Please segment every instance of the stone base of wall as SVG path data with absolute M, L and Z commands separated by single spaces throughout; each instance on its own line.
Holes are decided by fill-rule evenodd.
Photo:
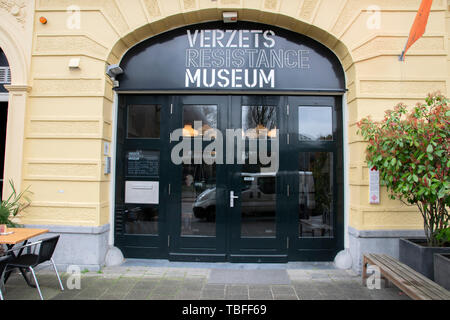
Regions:
M 348 228 L 349 236 L 349 248 L 353 260 L 352 269 L 359 274 L 361 274 L 362 268 L 362 258 L 365 253 L 387 254 L 397 259 L 399 258 L 399 238 L 411 238 L 424 237 L 425 235 L 423 230 L 357 230 L 349 226 Z
M 98 227 L 67 226 L 55 225 L 27 225 L 24 227 L 35 228 L 49 229 L 49 232 L 38 237 L 32 239 L 32 241 L 37 239 L 44 238 L 59 234 L 60 238 L 53 256 L 54 260 L 59 272 L 66 272 L 69 265 L 73 265 L 78 266 L 81 271 L 87 269 L 90 271 L 98 271 L 104 266 L 106 254 L 109 248 L 108 239 L 109 235 L 110 225 L 108 224 Z

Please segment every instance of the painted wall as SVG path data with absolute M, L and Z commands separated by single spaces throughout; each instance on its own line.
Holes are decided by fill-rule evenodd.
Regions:
M 447 95 L 449 88 L 449 67 L 450 1 L 434 0 L 426 34 L 409 50 L 405 62 L 399 62 L 398 57 L 405 44 L 414 18 L 421 0 L 216 0 L 35 0 L 0 0 L 0 18 L 17 19 L 10 5 L 33 7 L 34 13 L 32 37 L 16 38 L 23 48 L 31 47 L 27 83 L 17 83 L 13 73 L 13 83 L 26 85 L 26 109 L 24 113 L 24 139 L 18 138 L 15 143 L 23 144 L 23 154 L 16 163 L 8 163 L 6 170 L 14 171 L 20 163 L 20 180 L 23 187 L 30 185 L 33 192 L 33 205 L 22 218 L 23 223 L 41 225 L 63 225 L 100 226 L 110 222 L 111 175 L 103 175 L 103 144 L 112 141 L 113 123 L 113 100 L 112 83 L 105 73 L 105 65 L 119 62 L 124 53 L 136 43 L 161 32 L 185 25 L 221 19 L 222 10 L 238 11 L 239 19 L 272 24 L 304 34 L 323 43 L 337 54 L 345 70 L 347 79 L 348 149 L 349 225 L 359 230 L 396 229 L 422 229 L 422 220 L 415 208 L 402 206 L 400 202 L 389 200 L 383 189 L 380 205 L 370 205 L 368 199 L 368 169 L 364 160 L 364 144 L 356 133 L 355 122 L 370 114 L 374 119 L 382 118 L 384 111 L 401 101 L 413 105 L 424 98 L 428 92 L 440 90 Z M 79 69 L 69 69 L 68 65 L 70 58 L 81 58 Z M 39 22 L 40 16 L 47 17 L 47 25 Z M 11 126 L 10 136 L 21 128 Z

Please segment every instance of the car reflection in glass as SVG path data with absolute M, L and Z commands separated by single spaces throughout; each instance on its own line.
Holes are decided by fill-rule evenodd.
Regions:
M 276 173 L 242 173 L 241 209 L 243 216 L 275 216 L 276 208 Z M 214 221 L 215 217 L 216 195 L 216 188 L 214 187 L 205 190 L 197 197 L 193 205 L 194 216 L 199 219 L 205 219 L 209 221 Z M 313 209 L 315 205 L 314 194 L 314 181 L 312 172 L 307 172 L 299 171 L 299 204 L 302 209 L 306 211 Z

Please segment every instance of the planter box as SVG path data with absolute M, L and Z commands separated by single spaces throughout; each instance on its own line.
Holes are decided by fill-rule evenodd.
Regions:
M 422 274 L 432 280 L 434 280 L 434 253 L 450 254 L 450 247 L 427 247 L 425 237 L 420 239 L 399 239 L 399 260 L 407 265 L 416 271 Z
M 450 254 L 434 254 L 434 280 L 435 282 L 448 290 L 450 290 Z

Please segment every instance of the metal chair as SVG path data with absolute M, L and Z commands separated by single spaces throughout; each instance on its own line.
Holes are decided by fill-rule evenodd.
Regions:
M 12 257 L 8 255 L 4 256 L 1 256 L 0 259 L 0 300 L 4 300 L 3 292 L 4 288 L 4 276 L 8 262 L 11 261 Z
M 23 254 L 19 256 L 14 258 L 9 262 L 7 264 L 7 268 L 11 267 L 28 269 L 32 274 L 41 299 L 42 301 L 43 298 L 36 275 L 33 268 L 47 261 L 50 261 L 54 269 L 58 279 L 61 289 L 64 290 L 64 288 L 60 278 L 55 264 L 52 258 L 55 249 L 60 236 L 59 235 L 41 240 L 18 248 L 13 248 L 14 251 L 25 247 L 29 247 L 34 246 L 39 244 L 40 245 L 38 254 L 33 253 L 29 254 Z

